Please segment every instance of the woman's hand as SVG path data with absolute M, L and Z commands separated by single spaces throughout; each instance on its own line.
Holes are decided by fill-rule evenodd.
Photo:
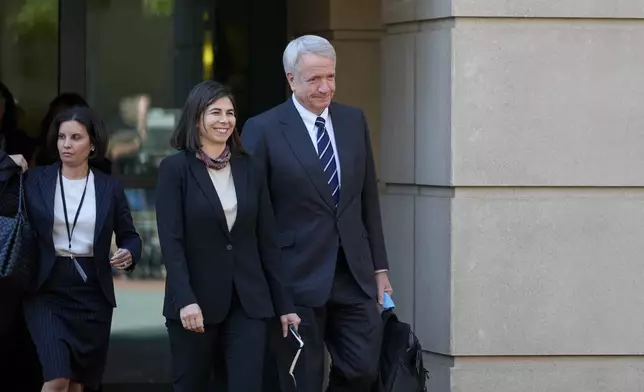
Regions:
M 194 303 L 186 306 L 180 309 L 180 316 L 182 324 L 185 329 L 189 331 L 200 333 L 204 333 L 204 321 L 203 317 L 202 312 L 198 304 Z
M 24 172 L 28 170 L 28 164 L 23 155 L 19 154 L 15 154 L 17 155 L 11 155 L 9 156 L 22 170 Z
M 128 268 L 132 265 L 132 256 L 130 252 L 126 249 L 119 248 L 112 257 L 110 261 L 110 265 L 120 270 L 124 270 Z
M 301 322 L 300 318 L 297 314 L 293 313 L 292 313 L 280 316 L 280 321 L 282 326 L 283 336 L 285 339 L 288 335 L 288 331 L 289 325 L 293 325 L 295 329 L 296 330 L 297 330 Z

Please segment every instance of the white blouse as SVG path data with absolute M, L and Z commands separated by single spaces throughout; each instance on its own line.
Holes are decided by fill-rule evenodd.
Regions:
M 87 180 L 87 188 L 85 196 L 72 237 L 72 242 L 71 254 L 81 257 L 93 257 L 93 248 L 96 219 L 96 205 L 94 177 L 91 171 Z M 60 182 L 56 180 L 56 186 L 54 208 L 53 241 L 56 254 L 60 256 L 69 256 L 69 242 L 61 194 Z M 63 176 L 62 178 L 66 200 L 67 212 L 70 232 L 73 224 L 85 186 L 86 178 L 75 180 L 71 180 L 67 179 Z
M 218 170 L 209 168 L 208 171 L 209 175 L 217 193 L 223 208 L 229 230 L 232 230 L 232 228 L 236 219 L 237 211 L 237 198 L 230 163 L 225 168 Z

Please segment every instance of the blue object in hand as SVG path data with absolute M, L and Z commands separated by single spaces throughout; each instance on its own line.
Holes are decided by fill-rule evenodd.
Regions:
M 388 293 L 384 293 L 383 300 L 383 309 L 386 309 L 384 310 L 395 308 L 395 305 L 391 297 Z

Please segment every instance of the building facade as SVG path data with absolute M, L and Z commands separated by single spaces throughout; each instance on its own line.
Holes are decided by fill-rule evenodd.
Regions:
M 430 371 L 429 390 L 439 392 L 571 392 L 644 391 L 644 290 L 641 285 L 644 226 L 644 109 L 644 4 L 635 0 L 589 0 L 582 2 L 546 0 L 347 0 L 211 1 L 56 0 L 59 18 L 38 32 L 10 31 L 7 22 L 0 43 L 0 77 L 18 91 L 25 109 L 42 110 L 56 92 L 77 91 L 101 111 L 117 117 L 126 97 L 151 96 L 149 140 L 163 140 L 187 91 L 198 80 L 212 76 L 235 87 L 243 116 L 250 116 L 282 101 L 288 95 L 281 68 L 281 51 L 290 37 L 312 32 L 329 38 L 338 52 L 337 100 L 364 108 L 372 131 L 382 191 L 382 207 L 397 308 L 400 316 L 412 324 L 426 351 L 426 365 Z M 140 200 L 139 225 L 154 235 L 149 202 L 154 188 L 155 161 L 168 152 L 156 146 L 119 166 L 117 172 L 133 191 L 131 201 Z M 29 1 L 13 0 L 0 3 L 0 15 L 12 15 Z

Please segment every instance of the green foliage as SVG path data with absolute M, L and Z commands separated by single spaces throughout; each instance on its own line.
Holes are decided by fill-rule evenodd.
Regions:
M 12 33 L 15 41 L 32 36 L 41 36 L 52 35 L 57 36 L 58 22 L 58 0 L 25 0 L 19 11 L 14 15 L 8 16 L 7 25 Z
M 24 0 L 24 1 L 19 11 L 7 17 L 6 24 L 12 34 L 15 41 L 37 37 L 50 36 L 57 37 L 58 25 L 58 0 Z M 141 0 L 142 11 L 145 16 L 154 17 L 171 17 L 174 7 L 174 0 Z M 86 0 L 91 2 L 90 6 L 97 6 L 104 9 L 110 6 L 110 0 Z
M 163 17 L 167 17 L 171 16 L 174 8 L 174 0 L 142 0 L 143 11 L 145 16 Z

